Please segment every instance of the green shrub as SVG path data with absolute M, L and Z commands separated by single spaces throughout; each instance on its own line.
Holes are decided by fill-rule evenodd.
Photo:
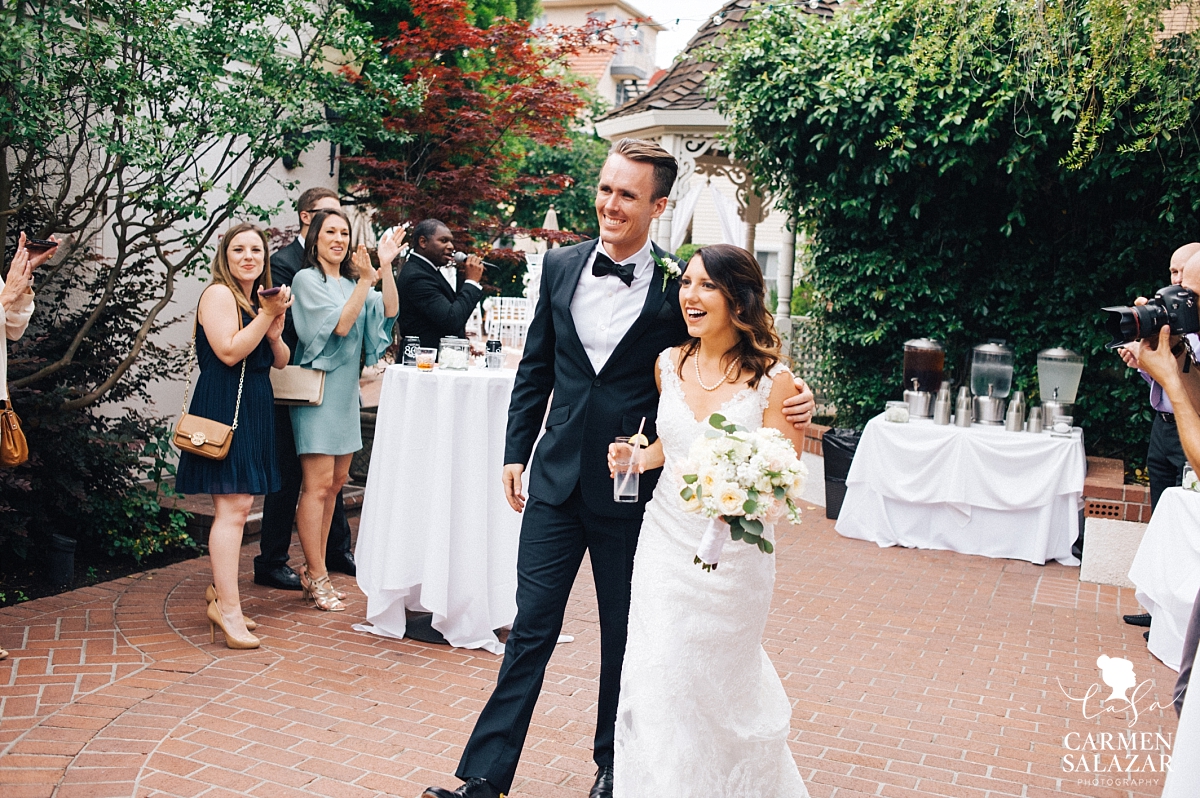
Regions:
M 1035 352 L 1064 345 L 1083 354 L 1087 360 L 1075 414 L 1093 451 L 1141 458 L 1150 427 L 1145 385 L 1104 348 L 1101 306 L 1126 303 L 1167 283 L 1172 249 L 1200 237 L 1200 147 L 1194 130 L 1198 112 L 1186 95 L 1162 98 L 1195 78 L 1192 40 L 1171 40 L 1142 52 L 1143 62 L 1130 63 L 1128 50 L 1104 50 L 1111 14 L 1125 14 L 1116 0 L 1045 4 L 1045 19 L 1030 16 L 1034 5 L 988 0 L 967 4 L 925 0 L 860 5 L 827 21 L 778 4 L 759 11 L 747 31 L 713 54 L 720 61 L 713 85 L 731 122 L 733 147 L 760 179 L 801 212 L 810 247 L 812 296 L 802 299 L 822 322 L 823 350 L 839 424 L 859 426 L 901 392 L 902 342 L 925 335 L 945 342 L 952 379 L 964 380 L 971 346 L 991 338 L 1007 339 L 1016 351 L 1015 386 L 1036 395 Z M 1130 25 L 1137 47 L 1153 39 L 1148 30 Z M 1096 96 L 1106 100 L 1099 116 L 1092 103 Z M 1120 96 L 1120 79 L 1133 94 Z

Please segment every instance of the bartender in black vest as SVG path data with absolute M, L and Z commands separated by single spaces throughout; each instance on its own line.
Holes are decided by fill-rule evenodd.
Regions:
M 296 454 L 289 406 L 277 405 L 275 411 L 275 435 L 277 460 L 282 480 L 281 490 L 265 497 L 260 540 L 260 554 L 254 559 L 254 582 L 261 585 L 297 591 L 301 587 L 299 577 L 288 565 L 288 554 L 302 478 L 299 458 Z M 293 241 L 271 256 L 271 274 L 275 285 L 290 285 L 296 273 L 302 268 L 305 249 L 304 244 L 313 216 L 320 210 L 341 209 L 338 193 L 330 189 L 319 187 L 305 190 L 297 202 L 301 229 Z M 336 499 L 330 530 L 326 560 L 327 569 L 355 576 L 356 567 L 351 550 L 351 535 L 340 493 Z M 297 335 L 290 309 L 287 314 L 283 338 L 293 352 L 297 351 Z M 379 247 L 380 257 L 388 257 L 391 238 L 385 236 Z M 397 253 L 393 251 L 389 253 L 393 259 Z
M 445 224 L 435 219 L 425 219 L 408 231 L 412 249 L 396 283 L 400 296 L 399 328 L 401 336 L 418 336 L 422 347 L 437 348 L 442 337 L 465 337 L 465 325 L 484 294 L 480 280 L 484 270 L 482 258 L 474 254 L 466 258 L 463 272 L 459 272 L 454 262 L 455 245 L 452 233 Z

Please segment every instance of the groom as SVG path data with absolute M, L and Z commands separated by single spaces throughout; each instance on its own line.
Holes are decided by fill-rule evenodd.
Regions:
M 499 798 L 510 789 L 547 666 L 563 624 L 565 606 L 585 552 L 590 556 L 598 604 L 601 634 L 601 661 L 594 757 L 598 770 L 590 798 L 611 798 L 614 732 L 621 670 L 626 641 L 633 560 L 644 509 L 659 478 L 658 471 L 642 474 L 638 503 L 615 503 L 606 460 L 607 447 L 618 436 L 633 436 L 645 418 L 644 434 L 653 442 L 658 401 L 654 365 L 659 352 L 688 339 L 679 306 L 677 281 L 667 280 L 657 260 L 671 257 L 649 241 L 650 222 L 662 214 L 679 168 L 674 158 L 657 144 L 625 138 L 614 145 L 600 173 L 596 204 L 601 239 L 545 253 L 540 295 L 510 401 L 503 482 L 510 505 L 524 513 L 518 552 L 517 612 L 494 691 L 477 722 L 455 774 L 466 782 L 455 791 L 430 787 L 423 798 Z M 790 421 L 800 427 L 808 423 L 813 408 L 812 395 L 800 382 L 801 394 L 784 407 Z M 528 503 L 522 493 L 522 476 L 545 418 L 545 431 L 532 462 Z

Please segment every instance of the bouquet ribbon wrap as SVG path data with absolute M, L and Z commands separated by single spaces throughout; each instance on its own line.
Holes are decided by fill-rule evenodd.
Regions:
M 729 525 L 722 519 L 718 517 L 711 519 L 701 539 L 696 555 L 703 564 L 711 566 L 717 564 L 726 541 L 730 539 Z

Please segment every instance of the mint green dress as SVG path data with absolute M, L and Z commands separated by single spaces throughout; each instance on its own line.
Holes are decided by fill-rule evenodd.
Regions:
M 297 454 L 349 455 L 362 449 L 359 391 L 360 364 L 373 365 L 379 360 L 391 342 L 395 317 L 385 317 L 382 293 L 372 290 L 368 295 L 363 308 L 348 335 L 340 337 L 334 333 L 343 308 L 355 288 L 355 282 L 343 277 L 327 279 L 323 272 L 311 267 L 300 270 L 290 284 L 296 300 L 291 310 L 299 341 L 291 364 L 326 371 L 322 405 L 312 407 L 292 406 L 290 410 Z

